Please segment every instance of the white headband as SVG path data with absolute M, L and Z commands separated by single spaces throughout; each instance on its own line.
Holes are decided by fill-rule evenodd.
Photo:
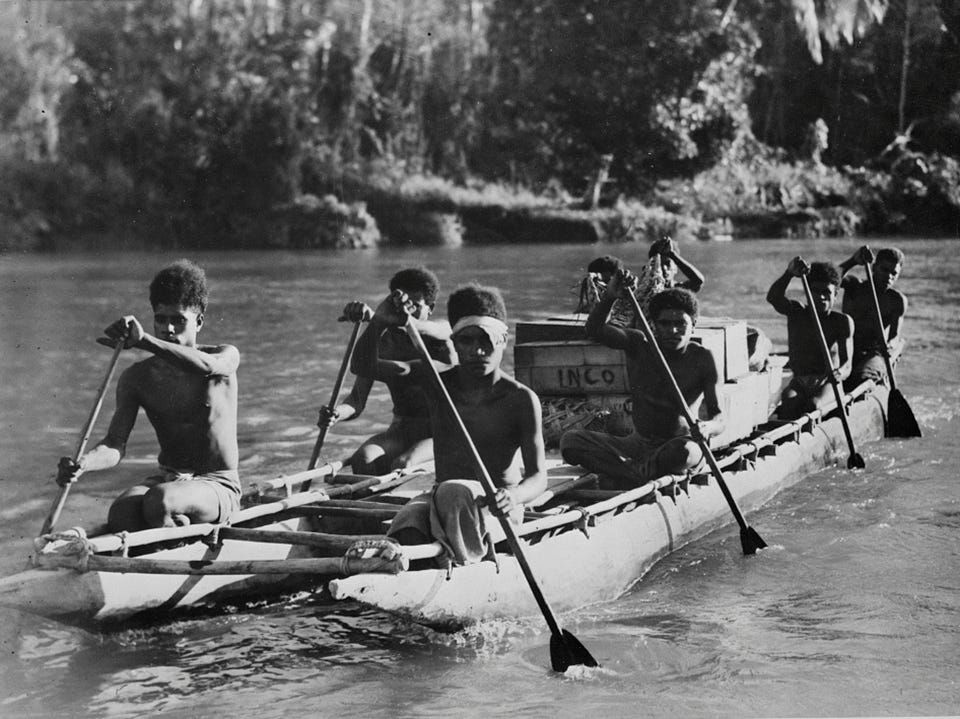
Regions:
M 455 324 L 452 329 L 452 335 L 456 335 L 459 332 L 468 327 L 478 327 L 483 330 L 494 344 L 505 339 L 509 329 L 506 323 L 494 317 L 477 315 L 468 315 L 460 318 Z

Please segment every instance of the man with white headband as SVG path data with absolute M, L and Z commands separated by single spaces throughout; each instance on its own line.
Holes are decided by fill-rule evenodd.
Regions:
M 507 343 L 506 307 L 498 289 L 470 284 L 451 294 L 448 304 L 448 316 L 459 364 L 440 373 L 442 381 L 467 429 L 494 484 L 498 509 L 518 524 L 522 520 L 524 504 L 545 491 L 547 482 L 539 398 L 533 391 L 502 372 L 500 365 Z M 395 363 L 396 371 L 419 376 L 427 398 L 433 431 L 436 483 L 432 490 L 411 500 L 394 519 L 387 534 L 402 544 L 416 544 L 437 540 L 445 546 L 450 560 L 457 564 L 473 564 L 491 553 L 493 545 L 503 537 L 499 524 L 488 512 L 485 496 L 471 452 L 440 391 L 428 377 L 430 370 L 419 361 Z M 386 313 L 378 313 L 373 322 L 398 322 L 406 318 L 391 317 Z

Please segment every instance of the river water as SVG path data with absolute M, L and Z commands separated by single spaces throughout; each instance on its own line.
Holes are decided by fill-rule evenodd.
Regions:
M 733 527 L 721 530 L 663 560 L 623 598 L 561 617 L 604 667 L 572 678 L 549 671 L 549 634 L 541 619 L 491 624 L 453 635 L 438 634 L 350 604 L 330 604 L 309 593 L 217 614 L 201 613 L 102 632 L 78 629 L 10 610 L 0 610 L 0 717 L 122 717 L 133 716 L 214 717 L 633 716 L 851 716 L 960 714 L 960 486 L 956 474 L 960 461 L 960 270 L 954 241 L 903 240 L 908 259 L 900 284 L 909 297 L 909 354 L 897 377 L 925 432 L 922 440 L 883 440 L 858 448 L 868 464 L 865 472 L 834 468 L 809 477 L 748 518 L 772 547 L 745 559 Z M 431 248 L 341 252 L 192 254 L 208 271 L 213 295 L 201 339 L 235 343 L 241 350 L 240 464 L 245 481 L 303 469 L 314 445 L 316 409 L 329 395 L 349 329 L 335 321 L 342 303 L 355 297 L 375 301 L 396 269 L 423 262 L 437 271 L 444 285 L 441 301 L 458 284 L 473 279 L 503 288 L 513 322 L 569 311 L 575 303 L 573 287 L 589 259 L 610 250 L 638 263 L 646 247 L 551 246 Z M 52 479 L 58 456 L 72 452 L 109 358 L 109 351 L 93 342 L 100 330 L 121 313 L 150 318 L 146 289 L 153 273 L 175 255 L 124 253 L 0 257 L 0 574 L 19 570 L 56 492 Z M 700 296 L 704 314 L 738 316 L 758 325 L 782 348 L 786 326 L 762 298 L 793 254 L 840 261 L 856 247 L 853 241 L 767 241 L 689 244 L 681 249 L 709 278 Z M 149 424 L 141 416 L 120 468 L 86 476 L 72 491 L 58 527 L 101 522 L 112 497 L 154 466 L 156 446 Z M 326 441 L 330 456 L 342 456 L 363 437 L 382 427 L 390 405 L 378 389 L 362 419 L 336 427 Z M 101 437 L 113 403 L 109 396 L 93 439 Z

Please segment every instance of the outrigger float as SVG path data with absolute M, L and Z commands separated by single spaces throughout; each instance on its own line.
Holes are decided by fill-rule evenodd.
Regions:
M 489 619 L 528 617 L 539 609 L 514 555 L 498 544 L 496 560 L 452 569 L 441 565 L 443 550 L 437 543 L 403 547 L 401 555 L 388 560 L 380 557 L 385 528 L 404 502 L 434 482 L 430 466 L 374 477 L 346 474 L 340 461 L 251 486 L 230 525 L 203 524 L 120 534 L 76 528 L 39 537 L 28 569 L 0 580 L 0 604 L 69 623 L 90 624 L 165 614 L 185 607 L 240 603 L 301 589 L 327 587 L 333 600 L 354 600 L 446 631 Z M 518 532 L 530 565 L 555 610 L 566 611 L 619 597 L 660 558 L 731 521 L 730 509 L 713 475 L 666 476 L 628 491 L 599 490 L 596 477 L 554 459 L 548 462 L 549 489 L 529 506 Z M 745 511 L 759 507 L 784 488 L 837 461 L 846 449 L 844 428 L 834 407 L 826 407 L 791 422 L 769 421 L 769 411 L 784 381 L 778 361 L 752 369 L 743 322 L 700 321 L 697 339 L 713 351 L 724 381 L 720 395 L 729 422 L 726 432 L 710 442 L 731 494 Z M 629 410 L 622 355 L 582 339 L 582 323 L 571 317 L 517 325 L 516 376 L 537 391 L 544 401 L 547 437 L 557 439 L 559 430 L 600 422 L 613 430 Z M 854 440 L 861 443 L 883 437 L 887 390 L 868 381 L 846 396 L 848 424 Z M 775 527 L 764 531 L 775 539 Z

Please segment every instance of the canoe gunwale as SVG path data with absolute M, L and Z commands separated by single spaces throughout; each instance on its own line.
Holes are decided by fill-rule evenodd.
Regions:
M 568 611 L 617 598 L 632 587 L 658 560 L 685 545 L 731 523 L 732 517 L 715 480 L 709 475 L 678 479 L 666 477 L 612 498 L 553 517 L 537 518 L 519 531 L 530 544 L 531 560 L 551 604 L 559 611 Z M 479 621 L 531 617 L 537 610 L 517 573 L 512 556 L 502 553 L 497 564 L 485 562 L 454 568 L 444 582 L 442 569 L 413 569 L 394 576 L 361 575 L 329 581 L 328 590 L 336 600 L 351 600 L 442 631 L 456 631 Z M 760 507 L 778 493 L 816 471 L 835 464 L 846 448 L 833 404 L 792 422 L 772 422 L 754 438 L 733 445 L 725 456 L 730 487 L 746 512 Z M 882 440 L 886 389 L 868 381 L 849 394 L 849 414 L 860 441 Z M 532 530 L 535 525 L 544 531 L 538 536 Z

